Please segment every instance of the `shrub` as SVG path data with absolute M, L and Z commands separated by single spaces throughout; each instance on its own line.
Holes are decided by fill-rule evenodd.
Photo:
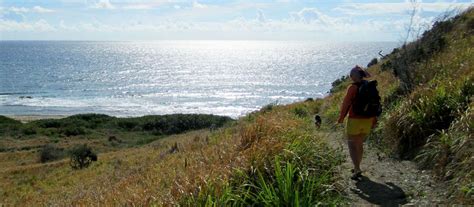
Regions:
M 157 135 L 167 135 L 181 133 L 186 131 L 193 130 L 208 128 L 213 125 L 217 127 L 221 127 L 226 123 L 232 120 L 230 117 L 212 115 L 200 114 L 171 114 L 173 115 L 151 116 L 147 116 L 139 118 L 140 124 L 140 128 L 145 131 L 151 131 Z
M 386 60 L 388 61 L 383 62 L 381 66 L 381 71 L 392 70 L 392 62 L 390 60 Z M 396 76 L 398 76 L 398 74 L 394 74 Z M 395 71 L 393 72 L 395 73 Z
M 84 144 L 84 145 L 75 146 L 70 152 L 70 166 L 74 169 L 80 169 L 88 167 L 91 163 L 93 161 L 97 161 L 98 157 L 97 157 L 96 153 L 93 152 L 91 148 Z
M 293 109 L 292 112 L 297 116 L 301 118 L 307 117 L 309 114 L 306 108 L 302 107 L 297 107 Z
M 260 111 L 263 113 L 267 113 L 271 111 L 272 111 L 276 104 L 277 103 L 272 103 L 268 104 L 261 108 Z
M 0 134 L 4 134 L 8 132 L 14 133 L 17 132 L 20 127 L 21 127 L 22 123 L 16 120 L 3 116 L 0 115 Z
M 131 131 L 136 128 L 139 124 L 137 121 L 129 120 L 118 120 L 117 122 L 117 126 L 122 129 L 129 131 Z
M 50 144 L 46 145 L 40 150 L 39 157 L 40 162 L 43 163 L 52 161 L 60 159 L 64 157 L 64 153 L 65 154 L 63 149 L 54 147 L 53 145 L 48 145 Z
M 378 59 L 376 58 L 374 58 L 368 63 L 367 68 L 368 68 L 372 66 L 377 64 L 378 63 Z
M 400 79 L 402 89 L 406 92 L 412 91 L 415 87 L 421 83 L 425 83 L 431 79 L 438 71 L 434 70 L 427 71 L 423 74 L 415 74 L 418 72 L 417 65 L 421 63 L 425 63 L 429 60 L 436 54 L 447 48 L 448 42 L 447 37 L 449 32 L 453 30 L 456 21 L 460 21 L 458 17 L 448 19 L 447 15 L 442 21 L 438 21 L 434 24 L 432 29 L 424 32 L 421 38 L 411 43 L 405 45 L 400 49 L 394 50 L 381 67 L 382 71 L 389 69 L 393 70 L 394 75 Z M 423 78 L 419 77 L 423 76 Z
M 61 120 L 53 119 L 47 119 L 43 120 L 39 120 L 35 122 L 37 126 L 41 127 L 42 128 L 60 128 L 61 126 Z
M 30 126 L 25 126 L 27 127 L 23 127 L 22 130 L 21 130 L 24 135 L 33 135 L 37 133 L 36 129 L 35 128 Z
M 70 116 L 64 119 L 65 123 L 70 123 L 87 128 L 94 129 L 100 127 L 105 124 L 114 119 L 114 118 L 107 115 L 101 114 L 80 114 L 76 115 Z
M 342 83 L 343 83 L 350 77 L 348 76 L 343 76 L 339 79 L 337 79 L 331 84 L 332 86 L 331 90 L 330 88 L 330 93 L 334 93 L 340 90 L 343 85 Z
M 66 136 L 71 136 L 84 135 L 86 134 L 86 130 L 82 127 L 78 126 L 68 126 L 64 128 L 59 131 Z

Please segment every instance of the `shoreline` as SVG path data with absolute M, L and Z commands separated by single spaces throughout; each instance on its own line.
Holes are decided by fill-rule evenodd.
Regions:
M 87 114 L 92 114 L 90 113 L 75 113 L 77 114 L 61 115 L 41 115 L 37 114 L 23 115 L 10 115 L 0 114 L 0 116 L 4 116 L 21 122 L 22 123 L 28 123 L 34 121 L 48 119 L 61 119 L 76 115 Z M 151 114 L 135 116 L 120 116 L 104 114 L 101 115 L 105 115 L 117 118 L 137 118 L 145 116 L 154 116 L 154 115 L 158 116 L 169 115 L 182 114 L 186 115 L 199 114 L 203 114 L 201 113 L 176 113 L 172 114 Z M 235 120 L 240 118 L 241 117 L 245 116 L 246 115 L 236 117 L 224 115 L 212 114 L 204 114 L 207 115 L 221 116 L 228 117 Z M 91 113 L 94 114 L 102 114 L 100 113 Z
M 45 119 L 60 119 L 68 117 L 70 115 L 3 115 L 3 116 L 19 121 L 23 123 L 27 123 L 33 121 Z

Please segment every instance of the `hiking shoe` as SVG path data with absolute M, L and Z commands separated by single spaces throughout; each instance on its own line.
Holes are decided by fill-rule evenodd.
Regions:
M 353 169 L 354 174 L 353 172 L 353 175 L 351 177 L 352 180 L 360 180 L 358 179 L 362 177 L 362 171 L 356 172 L 355 173 Z

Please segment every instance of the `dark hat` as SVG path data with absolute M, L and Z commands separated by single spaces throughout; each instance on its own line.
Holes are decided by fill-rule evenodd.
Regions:
M 350 74 L 351 75 L 357 75 L 362 78 L 368 78 L 372 76 L 365 70 L 360 67 L 361 66 L 356 65 L 355 67 L 351 69 Z

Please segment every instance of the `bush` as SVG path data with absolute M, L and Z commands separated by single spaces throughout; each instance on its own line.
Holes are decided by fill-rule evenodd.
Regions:
M 131 131 L 136 128 L 139 124 L 138 121 L 128 120 L 118 120 L 117 122 L 117 126 L 122 129 L 129 131 Z
M 0 134 L 4 134 L 8 132 L 14 133 L 18 131 L 18 130 L 21 126 L 22 125 L 21 122 L 18 121 L 7 117 L 3 116 L 0 115 Z
M 48 145 L 50 144 L 46 145 L 40 150 L 39 159 L 41 163 L 49 162 L 52 161 L 60 159 L 64 157 L 64 150 L 60 148 L 57 148 L 52 145 Z
M 297 107 L 293 109 L 292 112 L 297 116 L 300 118 L 303 118 L 308 116 L 309 114 L 306 108 L 301 107 Z
M 260 110 L 262 113 L 266 113 L 272 111 L 276 104 L 275 103 L 271 103 L 269 104 L 268 104 L 261 108 Z
M 342 84 L 343 86 L 342 82 L 343 83 L 350 77 L 348 76 L 343 76 L 339 79 L 337 79 L 331 84 L 332 86 L 331 90 L 330 88 L 330 93 L 334 93 L 340 90 L 341 90 Z
M 66 123 L 70 123 L 87 128 L 92 129 L 98 128 L 105 124 L 114 119 L 114 118 L 107 115 L 101 114 L 80 114 L 76 115 L 70 116 L 64 119 Z
M 80 169 L 88 167 L 91 163 L 93 161 L 97 161 L 98 157 L 97 157 L 96 153 L 93 152 L 91 148 L 84 144 L 85 145 L 80 145 L 73 148 L 70 152 L 70 166 L 74 169 Z
M 61 122 L 62 122 L 61 120 L 53 119 L 47 119 L 43 120 L 40 120 L 36 121 L 37 126 L 41 127 L 42 128 L 60 128 L 61 126 Z
M 86 134 L 86 130 L 82 127 L 76 126 L 69 126 L 60 130 L 60 132 L 66 136 L 71 136 L 84 135 Z
M 232 120 L 230 117 L 212 115 L 200 114 L 171 114 L 173 115 L 152 116 L 148 116 L 137 118 L 140 123 L 140 128 L 145 131 L 151 131 L 157 135 L 167 135 L 181 133 L 186 131 L 193 130 L 208 128 L 213 125 L 217 127 L 221 127 L 226 123 Z M 134 118 L 131 119 L 134 120 Z
M 367 68 L 368 68 L 372 66 L 377 64 L 378 63 L 378 59 L 376 58 L 374 58 L 368 63 Z
M 383 71 L 392 70 L 392 64 L 390 60 L 386 60 L 388 61 L 383 62 L 380 68 L 382 72 Z M 396 76 L 398 76 L 398 74 L 393 74 Z M 394 71 L 393 71 L 394 73 L 396 72 Z
M 22 130 L 21 130 L 24 135 L 33 135 L 37 133 L 36 129 L 33 127 L 32 127 L 26 126 L 28 127 L 23 127 Z
M 418 85 L 421 83 L 425 83 L 433 78 L 438 71 L 434 70 L 427 71 L 423 74 L 415 74 L 420 71 L 416 70 L 418 64 L 424 63 L 440 52 L 447 48 L 448 42 L 447 35 L 454 29 L 455 21 L 459 21 L 459 17 L 448 19 L 445 17 L 444 21 L 435 22 L 432 29 L 424 32 L 421 38 L 416 41 L 405 45 L 400 49 L 395 50 L 388 56 L 388 60 L 383 63 L 381 67 L 382 71 L 389 69 L 393 70 L 394 75 L 400 79 L 402 89 L 407 93 L 413 90 Z

